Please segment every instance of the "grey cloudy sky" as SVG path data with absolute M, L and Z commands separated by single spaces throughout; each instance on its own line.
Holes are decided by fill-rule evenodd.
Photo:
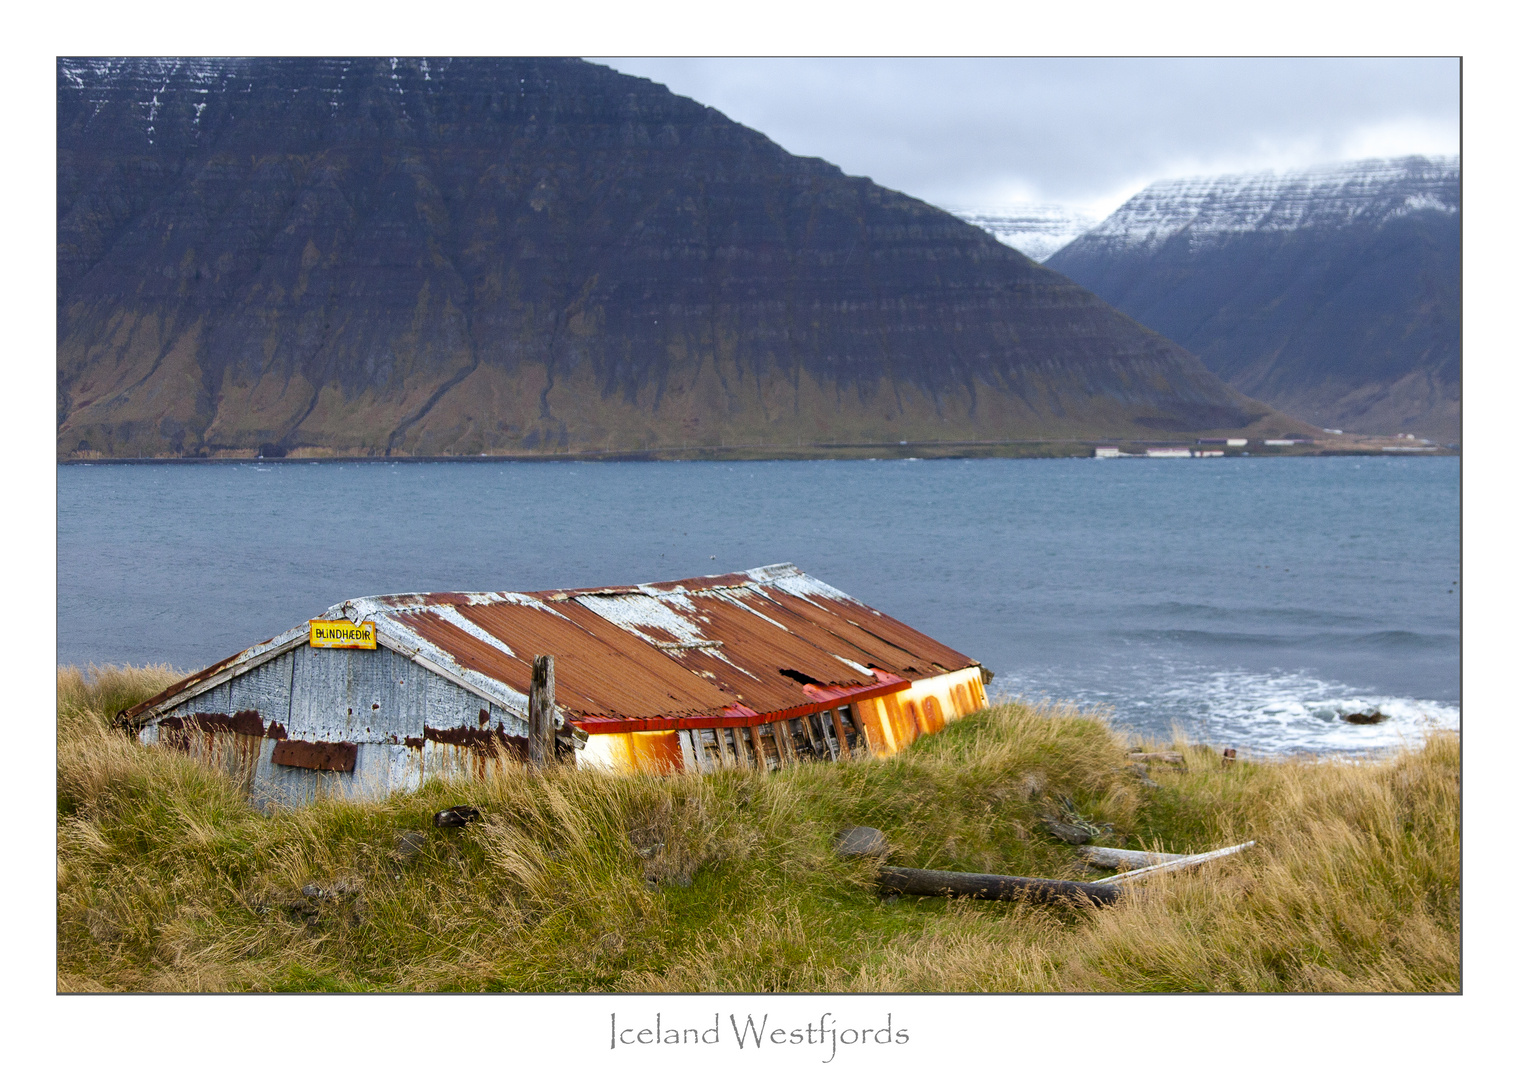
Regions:
M 1460 67 L 1455 59 L 807 59 L 597 59 L 625 73 L 650 78 L 768 135 L 792 153 L 825 158 L 848 172 L 944 206 L 993 207 L 1028 201 L 1057 202 L 1104 216 L 1147 183 L 1167 177 L 1302 166 L 1357 158 L 1459 152 Z

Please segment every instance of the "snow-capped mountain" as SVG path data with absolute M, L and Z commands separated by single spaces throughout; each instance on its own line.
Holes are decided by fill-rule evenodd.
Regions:
M 1101 223 L 1050 257 L 1045 264 L 1093 291 L 1138 321 L 1182 344 L 1239 390 L 1326 427 L 1376 434 L 1412 431 L 1450 442 L 1460 436 L 1460 164 L 1457 158 L 1412 157 L 1351 162 L 1295 171 L 1167 180 L 1151 184 Z
M 1395 218 L 1426 211 L 1455 215 L 1460 213 L 1460 159 L 1411 157 L 1342 163 L 1282 173 L 1270 172 L 1164 180 L 1150 185 L 1082 237 L 1083 247 L 1155 250 L 1182 232 L 1192 246 L 1201 246 L 1235 234 L 1382 225 Z
M 1042 262 L 1095 225 L 1098 219 L 1058 204 L 1044 203 L 1029 203 L 997 208 L 945 208 L 961 219 L 988 232 L 1005 245 L 1012 247 L 1037 262 Z

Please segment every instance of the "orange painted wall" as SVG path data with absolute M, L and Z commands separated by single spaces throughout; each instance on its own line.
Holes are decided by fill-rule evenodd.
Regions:
M 865 732 L 866 738 L 876 757 L 888 757 L 899 752 L 922 735 L 938 732 L 949 722 L 986 707 L 988 700 L 978 667 L 921 679 L 897 692 L 856 702 L 850 706 Z M 585 761 L 620 771 L 668 772 L 683 770 L 684 764 L 677 733 L 670 731 L 591 735 Z
M 865 727 L 869 741 L 877 756 L 890 756 L 899 752 L 922 735 L 941 731 L 946 723 L 987 707 L 989 703 L 979 668 L 971 668 L 917 681 L 904 690 L 859 702 L 853 706 Z
M 610 767 L 617 771 L 671 772 L 683 770 L 683 761 L 677 731 L 659 731 L 594 735 L 590 737 L 588 748 L 593 750 L 595 763 Z

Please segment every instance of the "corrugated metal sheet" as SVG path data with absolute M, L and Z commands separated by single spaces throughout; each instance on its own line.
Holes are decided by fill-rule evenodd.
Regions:
M 484 777 L 521 766 L 527 755 L 526 727 L 519 716 L 388 649 L 331 651 L 299 647 L 199 692 L 144 719 L 139 739 L 168 745 L 229 774 L 257 805 L 296 805 L 317 797 L 375 798 L 415 789 L 431 775 Z M 281 672 L 295 674 L 286 687 L 278 679 Z
M 525 715 L 532 658 L 537 654 L 555 655 L 557 706 L 590 732 L 651 728 L 709 728 L 722 719 L 799 716 L 829 705 L 874 696 L 924 678 L 976 666 L 976 661 L 784 563 L 744 572 L 647 585 L 534 593 L 457 593 L 403 594 L 354 599 L 330 609 L 320 617 L 375 622 L 380 643 L 511 714 Z M 322 710 L 324 724 L 304 724 L 329 741 L 365 741 L 364 730 L 381 710 L 409 728 L 416 725 L 418 704 L 399 683 L 387 693 L 356 696 L 343 653 L 302 652 L 276 665 L 273 661 L 306 641 L 303 625 L 194 675 L 126 714 L 129 719 L 163 716 L 176 705 L 256 667 L 270 665 L 264 680 L 271 689 L 316 679 L 298 699 L 333 698 Z

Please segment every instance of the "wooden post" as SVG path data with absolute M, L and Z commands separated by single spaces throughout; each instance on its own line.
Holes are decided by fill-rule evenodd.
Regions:
M 554 659 L 552 655 L 539 655 L 534 658 L 529 695 L 528 740 L 528 763 L 531 770 L 542 770 L 554 761 Z

